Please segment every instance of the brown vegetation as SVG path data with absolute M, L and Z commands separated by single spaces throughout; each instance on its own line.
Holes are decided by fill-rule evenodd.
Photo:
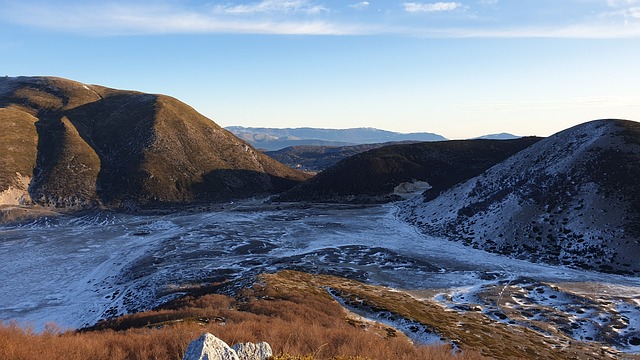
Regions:
M 350 316 L 324 289 L 310 284 L 306 286 L 290 286 L 282 277 L 264 277 L 265 282 L 241 293 L 236 299 L 216 294 L 186 297 L 175 301 L 158 310 L 126 316 L 102 323 L 90 330 L 78 332 L 62 332 L 51 326 L 43 334 L 36 334 L 28 329 L 24 330 L 14 324 L 0 324 L 0 359 L 181 359 L 189 342 L 205 332 L 210 332 L 228 343 L 266 341 L 271 344 L 278 360 L 291 359 L 309 360 L 314 359 L 360 360 L 368 359 L 476 359 L 480 356 L 469 351 L 453 356 L 449 346 L 415 346 L 405 337 L 397 335 L 380 324 L 376 326 L 357 323 Z
M 171 97 L 124 91 L 83 84 L 64 79 L 44 77 L 0 78 L 0 173 L 0 192 L 11 188 L 21 192 L 18 196 L 29 195 L 37 205 L 73 210 L 100 206 L 128 209 L 141 206 L 158 207 L 197 202 L 207 202 L 247 197 L 283 191 L 308 178 L 306 174 L 290 169 L 256 150 L 187 105 Z M 0 204 L 18 205 L 12 194 L 11 201 L 0 199 Z
M 453 311 L 429 300 L 419 300 L 405 293 L 382 287 L 368 285 L 347 279 L 323 275 L 312 275 L 291 271 L 284 271 L 279 273 L 261 276 L 269 284 L 278 284 L 268 288 L 274 298 L 283 297 L 287 293 L 314 293 L 318 296 L 329 296 L 324 289 L 330 288 L 334 294 L 338 294 L 345 302 L 355 307 L 368 308 L 373 312 L 380 311 L 387 311 L 409 320 L 414 320 L 425 325 L 444 338 L 454 341 L 464 350 L 472 349 L 492 358 L 506 359 L 544 358 L 548 359 L 585 358 L 616 358 L 621 355 L 610 349 L 606 349 L 597 343 L 584 343 L 575 341 L 557 329 L 551 329 L 548 336 L 526 327 L 515 324 L 509 325 L 492 320 L 482 313 Z

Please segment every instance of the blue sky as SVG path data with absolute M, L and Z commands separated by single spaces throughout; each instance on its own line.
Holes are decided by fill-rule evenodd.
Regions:
M 278 127 L 312 126 L 330 128 L 373 127 L 402 132 L 426 131 L 439 133 L 449 138 L 464 138 L 499 132 L 544 136 L 591 119 L 614 117 L 640 121 L 640 0 L 560 0 L 360 1 L 317 0 L 137 1 L 86 1 L 0 0 L 0 75 L 53 75 L 99 85 L 173 95 L 223 126 L 234 125 Z

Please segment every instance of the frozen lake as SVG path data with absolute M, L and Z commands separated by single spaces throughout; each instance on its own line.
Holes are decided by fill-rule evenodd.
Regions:
M 251 276 L 261 272 L 291 269 L 340 275 L 372 283 L 385 285 L 440 301 L 448 307 L 469 306 L 470 300 L 485 307 L 489 317 L 492 304 L 484 304 L 482 295 L 494 288 L 521 285 L 525 288 L 542 286 L 544 291 L 530 301 L 539 303 L 551 300 L 542 295 L 551 284 L 560 285 L 565 296 L 553 295 L 558 301 L 579 296 L 595 303 L 601 299 L 610 305 L 597 311 L 625 312 L 626 327 L 618 332 L 623 347 L 640 332 L 640 319 L 640 279 L 527 262 L 484 252 L 442 239 L 427 237 L 396 218 L 397 205 L 365 206 L 283 204 L 265 204 L 257 200 L 230 204 L 222 211 L 145 216 L 104 212 L 44 219 L 26 224 L 0 227 L 0 320 L 28 323 L 40 330 L 49 321 L 70 329 L 90 325 L 103 318 L 151 308 L 180 294 L 180 289 L 190 285 L 226 280 L 251 280 Z M 637 350 L 633 344 L 627 350 Z

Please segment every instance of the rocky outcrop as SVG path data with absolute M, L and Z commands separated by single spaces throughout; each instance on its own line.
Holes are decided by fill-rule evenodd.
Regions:
M 255 343 L 247 342 L 249 343 L 241 343 L 233 345 L 231 349 L 235 350 L 240 360 L 265 360 L 272 356 L 273 356 L 272 348 L 269 344 L 265 342 Z
M 182 360 L 239 360 L 238 356 L 234 350 L 229 347 L 226 343 L 213 335 L 209 333 L 205 333 L 199 338 L 191 342 L 188 347 Z
M 261 342 L 256 344 L 252 343 L 242 343 L 236 344 L 230 348 L 226 343 L 210 333 L 205 333 L 199 338 L 190 343 L 182 360 L 265 360 L 272 356 L 272 350 L 269 344 L 265 342 Z

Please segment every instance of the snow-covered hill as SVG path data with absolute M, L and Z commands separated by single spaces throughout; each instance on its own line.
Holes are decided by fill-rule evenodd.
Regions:
M 419 198 L 405 204 L 400 214 L 404 219 L 416 225 L 425 233 L 447 237 L 474 247 L 519 258 L 609 272 L 632 274 L 640 274 L 640 264 L 637 260 L 640 253 L 640 140 L 640 123 L 622 120 L 597 120 L 567 129 L 533 145 L 491 168 L 479 176 L 461 183 L 434 197 Z

